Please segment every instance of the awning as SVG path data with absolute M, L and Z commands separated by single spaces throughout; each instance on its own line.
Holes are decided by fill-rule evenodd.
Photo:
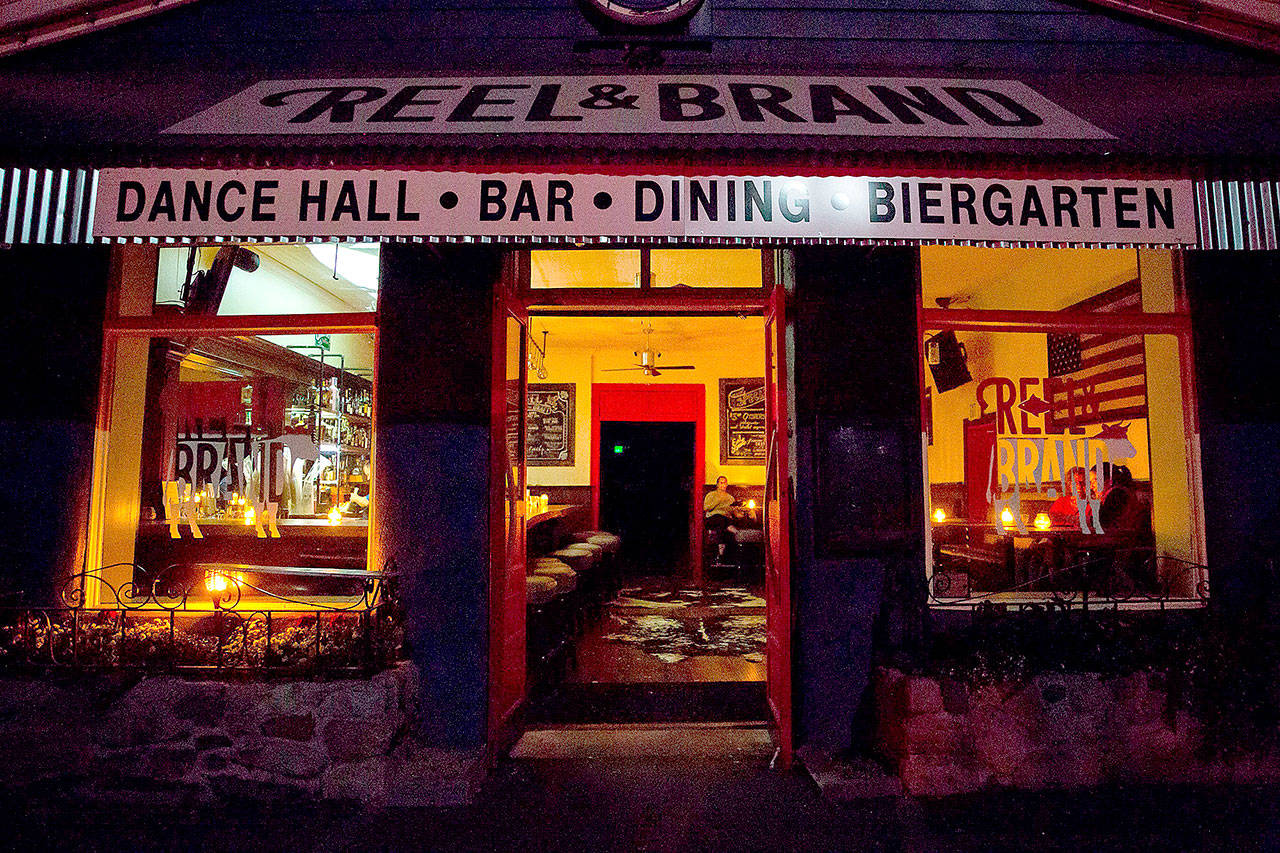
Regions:
M 713 234 L 621 228 L 614 233 L 575 233 L 570 225 L 544 233 L 526 225 L 503 233 L 460 233 L 455 225 L 447 233 L 419 212 L 395 233 L 373 220 L 357 235 L 348 227 L 326 231 L 322 226 L 301 234 L 296 227 L 276 233 L 263 226 L 251 233 L 228 227 L 198 228 L 183 236 L 107 236 L 119 228 L 95 227 L 94 217 L 101 174 L 100 170 L 11 168 L 0 172 L 0 242 L 7 244 L 78 244 L 123 242 L 171 243 L 240 241 L 251 242 L 354 240 L 486 242 L 520 244 L 616 242 L 622 240 L 700 244 L 827 243 L 852 244 L 912 244 L 941 243 L 1014 246 L 1176 246 L 1205 249 L 1280 250 L 1280 181 L 1216 181 L 1172 182 L 1188 186 L 1188 207 L 1193 225 L 1178 240 L 1161 240 L 1157 231 L 1144 231 L 1140 239 L 1073 239 L 1067 230 L 1050 239 L 1001 239 L 947 236 L 948 225 L 933 226 L 914 237 L 912 229 L 886 231 L 884 236 L 827 234 L 779 219 L 776 229 L 757 221 L 751 229 Z M 881 197 L 938 198 L 942 207 L 957 196 L 952 186 L 958 183 L 980 196 L 991 179 L 966 180 L 961 176 L 947 180 L 889 177 L 882 180 Z M 1027 209 L 1027 187 L 1048 216 L 1055 181 L 1002 181 L 995 201 L 1015 211 Z M 287 170 L 297 180 L 315 179 L 309 190 L 315 195 L 321 178 L 334 180 L 330 204 L 340 191 L 332 170 Z M 1141 220 L 1142 192 L 1171 182 L 1134 182 L 1132 219 Z M 504 173 L 499 176 L 512 193 L 503 199 L 504 211 L 516 203 L 521 176 Z M 219 172 L 167 170 L 164 174 L 204 179 Z M 709 211 L 710 177 L 701 183 L 700 211 Z M 787 176 L 777 177 L 779 210 L 795 201 L 783 201 Z M 460 172 L 457 177 L 473 185 L 487 176 Z M 605 176 L 608 186 L 627 184 L 627 176 Z M 756 178 L 754 205 L 760 210 L 762 178 Z M 122 170 L 110 170 L 111 186 L 118 191 Z M 722 179 L 721 208 L 728 204 L 728 179 Z M 393 190 L 387 189 L 380 204 L 394 207 Z M 244 171 L 220 172 L 225 179 L 244 178 Z M 1087 213 L 1084 197 L 1077 192 L 1080 213 Z M 368 175 L 367 170 L 353 170 L 336 175 Z M 734 202 L 746 206 L 746 187 L 741 185 L 742 197 Z M 645 197 L 651 214 L 657 194 Z M 809 179 L 827 184 L 840 178 Z M 1065 182 L 1063 186 L 1080 188 L 1081 182 Z M 530 183 L 547 175 L 529 174 Z M 887 202 L 880 211 L 887 213 L 893 206 Z M 954 234 L 963 235 L 964 227 L 954 227 Z

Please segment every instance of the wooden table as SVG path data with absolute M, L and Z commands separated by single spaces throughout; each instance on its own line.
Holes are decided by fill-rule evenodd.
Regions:
M 586 508 L 580 505 L 564 504 L 551 504 L 544 510 L 531 514 L 526 518 L 527 552 L 528 556 L 543 555 L 555 549 L 557 541 L 557 523 Z
M 581 505 L 561 504 L 551 504 L 544 510 L 526 516 L 526 529 L 530 529 L 537 525 L 564 518 L 575 510 L 579 509 Z
M 1083 586 L 1097 586 L 1111 580 L 1116 555 L 1137 552 L 1150 545 L 1130 533 L 1085 533 L 1076 525 L 1052 527 L 1042 530 L 1029 526 L 1026 533 L 1020 532 L 1016 527 L 961 519 L 933 522 L 935 558 L 950 557 L 969 564 L 971 572 L 979 576 L 991 575 L 976 588 L 986 591 L 999 591 L 999 587 L 1014 589 L 1036 588 L 1047 577 L 1057 574 L 1065 583 Z

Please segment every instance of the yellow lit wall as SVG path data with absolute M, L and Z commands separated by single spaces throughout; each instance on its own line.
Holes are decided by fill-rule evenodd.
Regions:
M 1047 372 L 1046 336 L 1042 334 L 1021 333 L 958 332 L 956 337 L 966 345 L 973 382 L 940 394 L 935 389 L 933 396 L 934 440 L 928 451 L 931 483 L 955 483 L 964 481 L 963 420 L 979 418 L 980 409 L 976 396 L 977 386 L 988 377 L 1006 377 L 1016 381 L 1022 377 L 1044 377 Z M 1150 479 L 1147 420 L 1130 418 L 1129 437 L 1137 453 L 1134 459 L 1126 463 L 1136 480 Z M 1153 367 L 1148 364 L 1148 384 Z M 1097 427 L 1090 427 L 1087 434 L 1096 432 Z M 992 392 L 988 391 L 988 402 L 993 399 Z
M 104 580 L 117 588 L 131 580 L 140 502 L 141 437 L 145 412 L 145 389 L 150 343 L 148 338 L 129 338 L 120 340 L 112 352 L 108 352 L 104 368 L 114 380 L 95 436 L 94 471 L 86 560 L 88 567 L 116 566 L 101 573 Z M 122 315 L 150 314 L 158 253 L 154 247 L 124 246 L 117 248 L 116 284 Z M 91 585 L 86 591 L 90 605 L 100 603 L 104 591 Z M 114 596 L 106 595 L 114 604 Z
M 1153 484 L 1152 510 L 1157 552 L 1190 561 L 1199 561 L 1200 557 L 1196 544 L 1197 534 L 1192 515 L 1192 497 L 1194 486 L 1189 477 L 1188 444 L 1184 420 L 1184 400 L 1177 338 L 1167 335 L 1149 335 L 1145 338 Z M 1167 251 L 1144 251 L 1141 255 L 1144 304 L 1154 304 L 1164 311 L 1174 310 L 1174 255 Z M 1193 590 L 1185 589 L 1176 592 L 1189 595 Z

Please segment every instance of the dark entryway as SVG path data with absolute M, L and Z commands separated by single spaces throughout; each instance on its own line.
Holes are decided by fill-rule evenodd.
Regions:
M 606 421 L 601 423 L 600 456 L 600 522 L 604 529 L 618 532 L 622 538 L 623 563 L 630 571 L 648 575 L 672 575 L 688 564 L 689 555 L 689 528 L 691 492 L 695 473 L 695 424 L 691 422 L 652 422 Z

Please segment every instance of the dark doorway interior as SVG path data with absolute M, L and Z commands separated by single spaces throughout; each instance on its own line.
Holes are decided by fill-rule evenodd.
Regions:
M 655 422 L 603 421 L 601 425 L 600 462 L 600 519 L 602 528 L 619 532 L 623 544 L 622 563 L 631 572 L 652 576 L 671 576 L 688 565 L 690 504 L 695 464 L 695 424 L 691 422 Z

